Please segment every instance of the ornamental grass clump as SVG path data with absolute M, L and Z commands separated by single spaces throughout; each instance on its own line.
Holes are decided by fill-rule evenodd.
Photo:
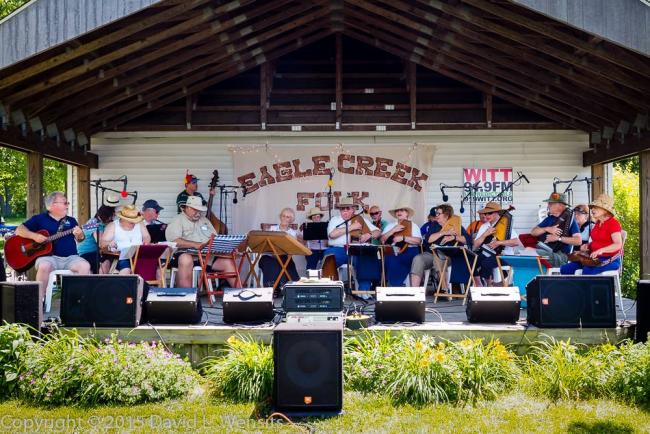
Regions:
M 24 355 L 34 343 L 28 329 L 20 325 L 3 323 L 0 327 L 0 398 L 5 399 L 15 396 L 18 389 L 18 384 L 19 376 L 25 372 L 24 365 Z
M 620 359 L 613 361 L 614 367 L 614 371 L 607 384 L 606 387 L 612 391 L 615 397 L 629 403 L 638 405 L 650 403 L 650 345 L 642 343 L 634 344 L 628 342 L 617 348 L 621 355 Z
M 185 397 L 199 386 L 200 377 L 189 364 L 155 343 L 128 344 L 121 341 L 115 336 L 101 343 L 93 339 L 81 337 L 75 331 L 66 333 L 56 332 L 45 337 L 41 344 L 30 347 L 25 354 L 25 372 L 19 378 L 21 396 L 31 402 L 48 405 L 79 405 L 86 406 L 102 404 L 135 404 L 160 401 L 165 399 Z
M 226 343 L 226 347 L 218 357 L 208 359 L 202 366 L 204 375 L 211 383 L 212 392 L 213 396 L 236 402 L 260 402 L 271 398 L 273 383 L 273 351 L 271 346 L 256 341 L 250 337 L 239 337 L 231 336 Z
M 386 375 L 387 367 L 398 352 L 398 346 L 402 338 L 385 331 L 382 335 L 374 334 L 367 332 L 361 335 L 351 337 L 344 341 L 344 381 L 347 388 L 364 393 L 382 393 L 387 385 L 387 379 Z
M 456 394 L 458 401 L 465 403 L 474 403 L 479 400 L 494 400 L 501 394 L 509 390 L 520 375 L 520 371 L 516 363 L 516 356 L 511 352 L 498 340 L 491 340 L 486 344 L 480 339 L 470 339 L 466 338 L 458 342 L 447 344 L 447 353 L 450 359 L 450 364 L 454 365 L 458 378 L 459 389 Z

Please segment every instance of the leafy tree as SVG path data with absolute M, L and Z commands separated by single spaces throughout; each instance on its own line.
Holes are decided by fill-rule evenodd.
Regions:
M 624 296 L 636 298 L 636 283 L 639 277 L 640 271 L 640 244 L 639 239 L 640 235 L 639 224 L 639 179 L 638 172 L 635 173 L 634 169 L 623 165 L 622 168 L 615 168 L 613 180 L 614 200 L 618 218 L 624 230 L 627 231 L 627 238 L 625 243 L 625 247 L 623 265 L 623 273 L 621 277 L 621 285 Z
M 30 0 L 0 0 L 0 19 L 1 19 L 8 15 Z
M 26 211 L 27 180 L 26 179 L 26 154 L 8 148 L 0 147 L 0 214 L 6 216 L 24 216 Z

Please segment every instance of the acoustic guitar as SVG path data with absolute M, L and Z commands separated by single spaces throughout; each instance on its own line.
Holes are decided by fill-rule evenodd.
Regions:
M 217 232 L 218 234 L 227 235 L 228 231 L 227 226 L 217 217 L 216 217 L 212 211 L 212 207 L 214 195 L 210 195 L 209 200 L 208 198 L 206 217 L 211 223 Z M 209 191 L 217 187 L 219 181 L 219 177 L 218 170 L 215 169 L 213 172 L 213 176 L 210 182 L 209 187 Z
M 65 231 L 58 232 L 50 236 L 49 232 L 43 229 L 36 232 L 47 237 L 44 243 L 37 243 L 30 239 L 15 235 L 6 240 L 4 250 L 7 264 L 13 269 L 20 273 L 25 271 L 32 267 L 38 257 L 45 256 L 51 253 L 53 249 L 53 242 L 68 235 L 72 234 L 74 227 Z M 98 228 L 98 223 L 90 223 L 81 227 L 84 231 Z

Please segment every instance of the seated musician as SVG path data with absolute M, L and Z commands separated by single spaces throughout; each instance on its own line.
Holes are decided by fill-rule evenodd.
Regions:
M 382 234 L 388 225 L 388 221 L 382 218 L 382 210 L 378 205 L 374 205 L 369 208 L 369 213 L 370 219 L 372 224 L 379 229 Z M 371 242 L 372 244 L 379 245 L 381 244 L 381 239 L 372 239 Z
M 380 236 L 381 231 L 369 221 L 362 216 L 358 216 L 351 220 L 358 206 L 352 197 L 345 197 L 340 200 L 337 206 L 340 212 L 340 216 L 334 216 L 328 223 L 329 248 L 324 253 L 325 258 L 330 255 L 334 256 L 337 268 L 347 263 L 348 259 L 344 246 L 350 242 L 368 243 Z M 353 264 L 355 268 L 357 281 L 360 291 L 367 291 L 371 289 L 372 283 L 379 280 L 381 268 L 376 255 L 362 255 L 353 257 Z M 348 237 L 346 240 L 346 226 L 343 222 L 350 220 L 347 228 Z M 369 295 L 363 294 L 362 299 L 370 299 Z
M 425 222 L 420 228 L 421 236 L 424 240 L 424 238 L 428 231 L 430 226 L 435 223 L 436 223 L 436 215 L 437 209 L 436 207 L 432 207 L 427 218 L 427 222 Z
M 101 238 L 100 243 L 100 248 L 120 253 L 116 269 L 122 274 L 132 274 L 130 260 L 127 255 L 131 247 L 151 243 L 151 238 L 143 222 L 143 217 L 139 212 L 134 205 L 124 205 L 116 214 L 117 219 L 107 225 Z
M 323 258 L 325 250 L 328 245 L 328 240 L 310 240 L 306 241 L 306 246 L 312 251 L 312 255 L 306 256 L 306 268 L 309 269 L 315 270 L 319 269 L 319 263 Z M 311 222 L 320 222 L 324 216 L 324 214 L 318 206 L 310 209 L 306 217 Z
M 45 229 L 50 235 L 60 232 L 73 229 L 72 233 L 53 241 L 53 250 L 51 256 L 42 256 L 36 259 L 35 266 L 37 271 L 36 279 L 39 283 L 41 301 L 44 297 L 50 273 L 55 270 L 66 269 L 78 274 L 90 274 L 90 263 L 78 255 L 76 243 L 82 241 L 85 237 L 83 230 L 79 227 L 76 219 L 67 215 L 69 203 L 64 193 L 60 192 L 53 192 L 45 197 L 45 203 L 46 211 L 40 214 L 35 215 L 16 228 L 15 235 L 41 243 L 45 242 L 47 237 L 37 231 Z
M 108 273 L 110 266 L 110 259 L 101 255 L 99 251 L 99 243 L 106 226 L 114 220 L 115 216 L 115 207 L 119 202 L 119 198 L 116 194 L 110 193 L 103 199 L 103 205 L 97 211 L 94 217 L 90 219 L 86 222 L 86 226 L 90 225 L 92 228 L 84 230 L 85 239 L 77 244 L 77 249 L 80 256 L 88 261 L 91 267 L 91 272 L 95 274 L 99 273 L 104 274 Z M 96 230 L 93 225 L 97 225 Z
M 553 192 L 550 197 L 544 201 L 548 203 L 549 214 L 544 220 L 531 230 L 531 234 L 550 247 L 551 251 L 541 247 L 536 249 L 538 255 L 543 256 L 549 256 L 549 261 L 553 267 L 558 267 L 568 262 L 568 254 L 571 253 L 573 246 L 580 246 L 582 242 L 578 225 L 572 217 L 571 209 L 568 208 L 568 203 L 565 194 Z
M 413 258 L 418 255 L 420 251 L 419 247 L 422 241 L 419 226 L 411 221 L 414 214 L 414 210 L 408 206 L 400 205 L 388 211 L 397 221 L 388 224 L 381 236 L 381 240 L 382 244 L 392 244 L 394 254 L 388 254 L 385 259 L 386 260 L 385 267 L 387 271 L 388 282 L 390 286 L 403 286 L 406 278 L 409 274 Z
M 264 254 L 260 259 L 259 266 L 263 274 L 263 284 L 268 287 L 272 286 L 280 273 L 282 268 L 276 257 L 270 254 Z M 279 216 L 280 220 L 279 224 L 270 226 L 268 231 L 284 232 L 302 242 L 302 238 L 300 232 L 292 228 L 291 225 L 295 219 L 295 211 L 291 208 L 287 207 L 282 209 Z M 300 280 L 294 262 L 292 258 L 287 266 L 287 270 L 293 281 Z M 278 291 L 282 288 L 287 281 L 287 276 L 283 273 L 276 287 L 274 287 L 275 295 L 279 295 Z M 287 259 L 286 255 L 281 255 L 280 258 L 283 262 Z
M 199 265 L 199 261 L 189 253 L 181 251 L 190 248 L 200 250 L 207 244 L 212 234 L 216 234 L 216 230 L 208 219 L 200 214 L 207 211 L 207 207 L 203 205 L 200 197 L 188 197 L 182 213 L 176 216 L 168 225 L 165 231 L 166 240 L 176 242 L 176 248 L 180 250 L 173 256 L 170 266 L 178 268 L 176 286 L 186 288 L 191 287 L 192 281 L 192 270 L 195 265 Z M 236 266 L 229 258 L 223 258 L 216 256 L 211 256 L 212 263 L 207 265 L 214 271 L 227 272 L 236 272 Z M 237 279 L 233 277 L 227 279 L 228 285 L 234 287 Z
M 184 179 L 185 189 L 178 194 L 176 199 L 177 209 L 177 213 L 181 213 L 183 207 L 187 201 L 188 197 L 194 196 L 199 197 L 203 206 L 207 206 L 207 203 L 200 192 L 198 192 L 198 179 L 194 174 L 187 173 Z M 213 188 L 209 193 L 214 196 L 215 190 Z
M 424 253 L 416 256 L 412 261 L 410 274 L 412 286 L 421 286 L 425 270 L 432 269 L 436 264 L 441 277 L 446 280 L 445 275 L 445 270 L 442 270 L 442 260 L 438 255 L 434 255 L 431 251 L 433 245 L 466 245 L 470 238 L 466 231 L 461 225 L 459 216 L 455 216 L 453 207 L 446 203 L 435 207 L 436 211 L 436 222 L 430 226 L 428 231 L 424 238 Z M 456 273 L 452 265 L 452 282 L 460 282 L 464 278 L 465 283 L 468 279 L 469 273 L 466 271 L 467 277 L 463 277 L 457 269 Z M 462 267 L 455 267 L 461 270 Z
M 574 218 L 579 228 L 581 235 L 582 241 L 582 245 L 586 244 L 589 242 L 591 231 L 595 225 L 591 218 L 589 206 L 585 204 L 579 204 L 573 208 L 573 212 Z
M 467 231 L 470 236 L 471 236 L 472 240 L 472 243 L 477 237 L 477 233 L 480 228 L 487 220 L 487 215 L 484 213 L 478 213 L 479 219 L 472 221 L 469 226 L 468 224 Z
M 507 222 L 503 221 L 503 227 L 499 228 L 498 224 L 501 219 L 506 217 L 499 203 L 495 202 L 488 202 L 483 209 L 478 211 L 479 215 L 484 216 L 485 221 L 478 230 L 473 245 L 474 250 L 479 250 L 481 246 L 486 245 L 491 250 L 484 250 L 478 253 L 477 264 L 475 271 L 475 276 L 478 275 L 481 280 L 480 284 L 491 285 L 494 271 L 498 265 L 496 258 L 497 254 L 511 255 L 514 254 L 514 247 L 523 247 L 516 232 L 512 227 L 512 222 Z M 508 238 L 508 231 L 506 226 L 510 225 L 510 233 Z M 505 265 L 505 260 L 501 262 Z
M 149 199 L 145 200 L 142 206 L 142 214 L 144 219 L 145 225 L 160 225 L 164 223 L 158 219 L 160 211 L 165 208 L 161 207 L 157 201 L 153 199 Z
M 622 229 L 620 223 L 616 218 L 613 199 L 606 194 L 602 194 L 590 204 L 592 214 L 595 224 L 591 233 L 591 242 L 587 244 L 582 245 L 580 251 L 588 254 L 591 259 L 597 260 L 600 264 L 591 266 L 584 265 L 580 262 L 570 262 L 564 265 L 560 268 L 561 274 L 575 274 L 576 270 L 582 269 L 582 275 L 595 275 L 610 270 L 618 270 L 620 267 L 622 246 L 623 248 Z

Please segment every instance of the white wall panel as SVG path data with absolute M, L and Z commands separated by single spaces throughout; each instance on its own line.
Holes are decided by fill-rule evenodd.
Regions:
M 330 145 L 334 148 L 339 142 L 352 151 L 355 145 L 404 146 L 406 151 L 413 143 L 435 146 L 433 165 L 429 170 L 430 180 L 427 186 L 427 208 L 441 202 L 440 183 L 461 185 L 463 167 L 512 167 L 514 171 L 523 171 L 531 181 L 515 187 L 514 196 L 515 203 L 514 226 L 520 232 L 527 232 L 536 224 L 538 208 L 551 191 L 554 177 L 569 179 L 577 174 L 581 177 L 589 176 L 590 170 L 582 167 L 582 154 L 588 147 L 588 136 L 582 132 L 568 131 L 509 131 L 482 131 L 442 131 L 429 134 L 387 134 L 383 135 L 357 134 L 251 134 L 217 135 L 205 132 L 181 133 L 106 133 L 92 138 L 92 151 L 99 155 L 99 169 L 91 171 L 91 179 L 107 179 L 127 175 L 129 190 L 138 190 L 138 204 L 149 198 L 157 199 L 165 209 L 161 215 L 161 220 L 168 221 L 175 215 L 175 197 L 183 188 L 183 177 L 187 168 L 201 179 L 199 189 L 205 196 L 212 171 L 218 169 L 221 183 L 233 184 L 232 160 L 228 146 L 267 143 L 271 146 L 307 146 Z M 574 186 L 575 202 L 587 201 L 586 187 L 583 183 Z M 461 195 L 456 191 L 449 191 L 449 201 L 458 211 Z M 466 225 L 469 220 L 467 205 L 464 217 Z M 90 192 L 94 210 L 94 191 Z M 218 200 L 214 209 L 218 211 Z

